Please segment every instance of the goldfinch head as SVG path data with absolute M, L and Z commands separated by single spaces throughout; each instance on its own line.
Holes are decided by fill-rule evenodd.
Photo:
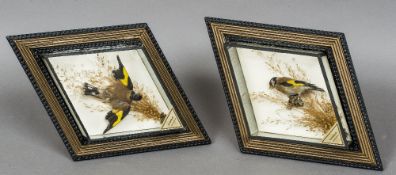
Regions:
M 270 81 L 269 84 L 270 88 L 274 88 L 277 81 L 277 77 L 273 77 Z

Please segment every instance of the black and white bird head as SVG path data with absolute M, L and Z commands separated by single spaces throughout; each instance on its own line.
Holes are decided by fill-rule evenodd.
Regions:
M 270 88 L 274 88 L 277 82 L 277 77 L 273 77 L 270 81 L 269 84 Z

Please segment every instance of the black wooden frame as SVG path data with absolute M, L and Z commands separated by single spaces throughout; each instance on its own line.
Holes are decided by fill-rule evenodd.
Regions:
M 360 90 L 359 85 L 348 48 L 344 34 L 339 32 L 332 32 L 283 26 L 265 24 L 209 17 L 206 17 L 205 20 L 217 65 L 231 116 L 239 147 L 241 152 L 250 154 L 261 155 L 276 157 L 323 163 L 369 169 L 378 170 L 383 170 L 382 164 L 371 126 L 368 117 L 366 108 L 363 101 L 363 97 Z M 270 40 L 255 38 L 249 38 L 242 36 L 225 34 L 222 36 L 225 41 L 224 45 L 217 45 L 218 43 L 214 34 L 214 28 L 212 28 L 212 24 L 217 24 L 227 26 L 239 26 L 256 30 L 263 29 L 267 30 L 282 31 L 305 34 L 312 35 L 317 35 L 333 37 L 340 39 L 350 75 L 352 77 L 353 87 L 358 98 L 360 108 L 367 132 L 376 161 L 376 165 L 370 165 L 363 163 L 357 163 L 345 161 L 338 161 L 315 157 L 307 156 L 295 155 L 291 153 L 276 152 L 249 148 L 245 147 L 238 124 L 234 107 L 224 71 L 219 52 L 219 47 L 226 47 L 231 44 L 238 43 L 271 46 L 286 48 L 290 48 L 313 51 L 320 51 L 326 54 L 328 58 L 331 70 L 345 115 L 352 138 L 352 142 L 347 149 L 352 152 L 360 150 L 359 146 L 356 142 L 356 135 L 354 125 L 350 116 L 351 115 L 348 104 L 346 103 L 347 97 L 342 86 L 342 82 L 339 76 L 336 63 L 332 60 L 333 56 L 332 50 L 329 48 L 290 42 L 274 40 Z M 305 144 L 290 140 L 268 139 L 288 143 Z M 234 76 L 231 74 L 233 81 L 236 81 Z M 241 98 L 239 92 L 237 95 L 240 100 Z M 227 62 L 229 62 L 229 55 L 227 55 Z M 232 66 L 229 67 L 232 71 Z
M 46 110 L 56 129 L 61 137 L 73 160 L 83 160 L 107 157 L 153 151 L 193 146 L 210 144 L 211 141 L 192 106 L 172 70 L 167 60 L 154 37 L 150 29 L 146 23 L 138 23 L 140 24 L 135 24 L 111 26 L 70 30 L 60 31 L 7 36 L 7 38 L 21 65 L 27 75 Z M 160 56 L 160 58 L 166 68 L 167 73 L 170 74 L 171 78 L 182 98 L 204 138 L 200 140 L 178 142 L 176 139 L 174 143 L 148 147 L 144 148 L 137 148 L 115 151 L 109 151 L 87 155 L 77 155 L 70 145 L 70 141 L 66 138 L 65 133 L 60 127 L 59 123 L 55 118 L 54 113 L 43 94 L 43 90 L 39 88 L 35 79 L 33 76 L 34 72 L 31 71 L 23 57 L 20 50 L 17 46 L 17 40 L 23 40 L 36 39 L 50 37 L 95 33 L 100 32 L 105 32 L 123 30 L 128 29 L 142 29 L 148 33 L 150 39 L 153 43 L 156 51 Z M 145 51 L 145 46 L 138 41 L 132 40 L 119 40 L 115 41 L 109 41 L 93 43 L 89 43 L 76 45 L 66 45 L 44 48 L 36 48 L 31 50 L 45 76 L 45 78 L 51 86 L 51 91 L 55 94 L 57 99 L 60 103 L 64 112 L 68 117 L 67 119 L 71 124 L 76 135 L 82 145 L 98 144 L 107 142 L 122 141 L 132 139 L 148 137 L 159 137 L 177 133 L 185 133 L 191 130 L 184 125 L 184 120 L 182 122 L 185 129 L 181 129 L 152 133 L 151 132 L 145 133 L 110 137 L 103 140 L 90 140 L 82 135 L 65 102 L 54 82 L 55 81 L 48 72 L 48 68 L 43 63 L 43 55 L 56 51 L 72 49 L 84 49 L 92 47 L 98 47 L 112 45 L 123 44 L 127 43 L 134 47 L 140 48 Z M 174 105 L 174 101 L 169 96 L 169 91 L 165 87 L 161 78 L 158 78 L 172 104 Z M 159 76 L 157 71 L 150 60 L 148 55 L 146 55 L 157 77 Z M 176 112 L 180 115 L 177 108 L 175 105 Z

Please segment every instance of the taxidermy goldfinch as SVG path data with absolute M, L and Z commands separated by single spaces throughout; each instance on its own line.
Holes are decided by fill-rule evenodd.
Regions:
M 305 105 L 301 98 L 301 94 L 307 93 L 311 91 L 318 91 L 323 92 L 325 91 L 321 88 L 320 88 L 313 84 L 304 81 L 298 80 L 293 79 L 288 77 L 274 77 L 270 80 L 269 84 L 270 88 L 274 88 L 279 91 L 288 96 L 289 98 L 289 104 L 296 106 L 301 106 Z
M 138 101 L 142 99 L 141 95 L 133 90 L 133 85 L 127 71 L 121 61 L 117 54 L 117 60 L 119 65 L 118 69 L 112 71 L 114 80 L 106 87 L 104 89 L 100 89 L 87 83 L 84 83 L 84 95 L 88 95 L 96 97 L 111 105 L 112 110 L 108 112 L 105 118 L 109 123 L 107 127 L 102 134 L 104 134 L 111 129 L 121 122 L 121 120 L 127 116 L 130 111 L 131 107 L 132 101 Z

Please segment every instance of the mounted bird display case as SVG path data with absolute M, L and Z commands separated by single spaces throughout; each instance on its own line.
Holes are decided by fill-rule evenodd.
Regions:
M 244 153 L 272 156 L 370 169 L 382 170 L 382 165 L 359 87 L 346 42 L 344 34 L 335 32 L 329 32 L 255 23 L 214 18 L 205 18 L 222 82 L 229 106 L 240 149 Z
M 11 36 L 7 37 L 29 79 L 32 83 L 69 152 L 74 160 L 81 160 L 135 153 L 190 146 L 209 144 L 210 140 L 178 82 L 147 24 L 136 24 L 105 27 Z

